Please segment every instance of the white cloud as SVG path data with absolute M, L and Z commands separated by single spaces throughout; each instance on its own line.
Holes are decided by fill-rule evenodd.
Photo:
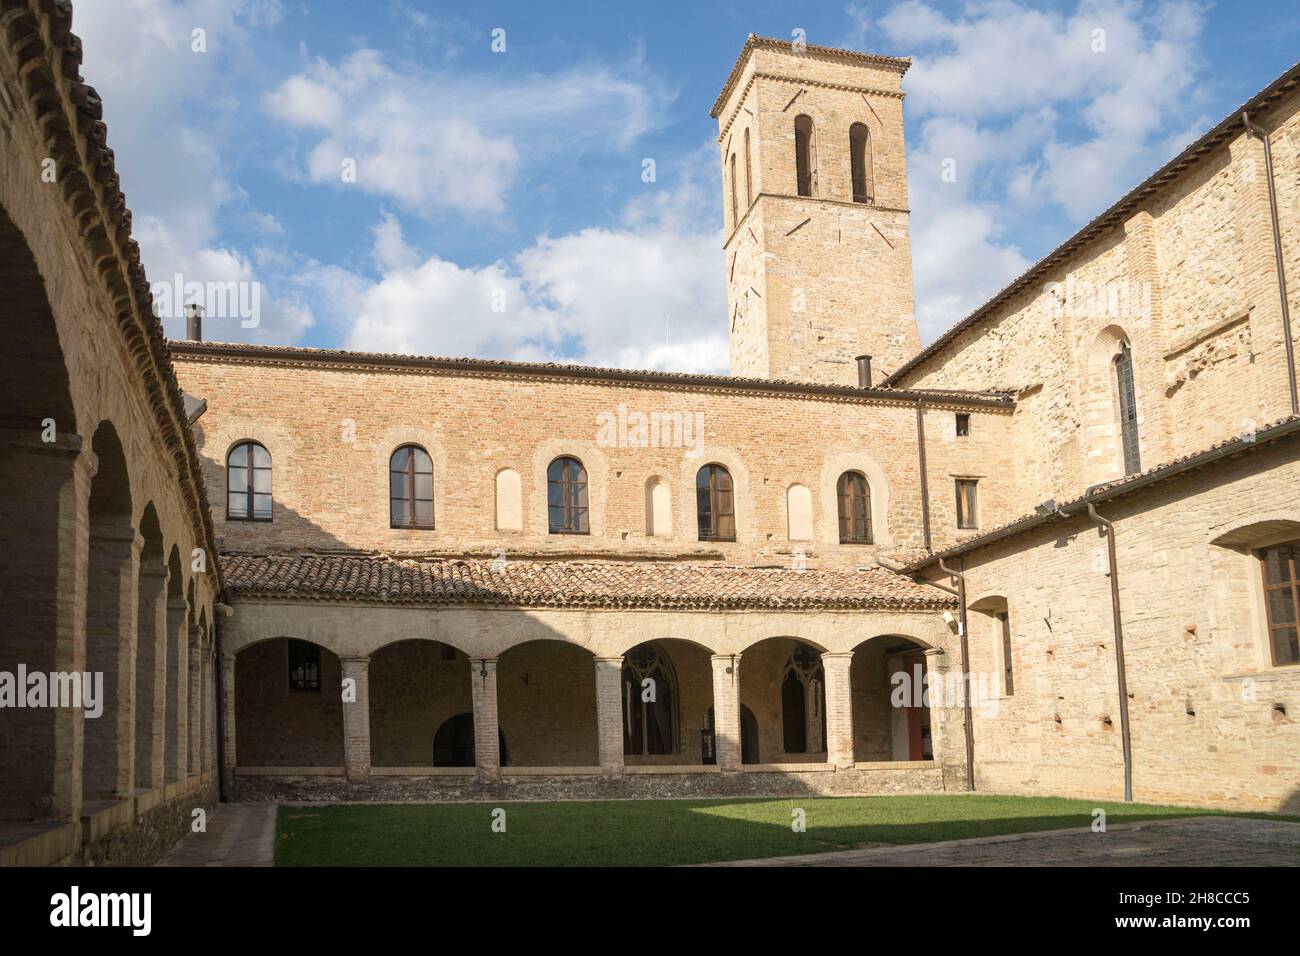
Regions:
M 355 161 L 355 188 L 396 201 L 406 210 L 427 218 L 448 211 L 467 216 L 503 213 L 508 193 L 520 171 L 524 146 L 531 163 L 566 151 L 573 156 L 590 147 L 625 149 L 657 124 L 670 97 L 644 76 L 633 81 L 601 65 L 579 66 L 559 73 L 515 78 L 442 70 L 419 70 L 393 66 L 375 49 L 360 49 L 336 63 L 317 58 L 263 99 L 268 113 L 292 127 L 307 144 L 306 160 L 296 172 L 310 181 L 342 187 L 344 160 Z

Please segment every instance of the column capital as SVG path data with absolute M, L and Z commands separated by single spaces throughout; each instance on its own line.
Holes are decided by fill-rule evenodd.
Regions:
M 841 661 L 851 662 L 854 654 L 851 650 L 844 652 L 825 652 L 820 655 L 820 659 L 824 662 Z
M 619 655 L 615 656 L 607 655 L 598 655 L 594 658 L 597 663 L 617 663 L 620 665 L 625 661 L 625 655 Z

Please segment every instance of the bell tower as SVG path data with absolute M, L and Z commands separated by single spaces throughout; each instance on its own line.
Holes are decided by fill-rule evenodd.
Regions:
M 758 37 L 750 34 L 710 114 L 718 121 L 723 177 L 731 375 L 857 386 L 856 357 L 869 354 L 879 381 L 921 348 L 914 312 L 902 106 L 901 79 L 911 60 Z

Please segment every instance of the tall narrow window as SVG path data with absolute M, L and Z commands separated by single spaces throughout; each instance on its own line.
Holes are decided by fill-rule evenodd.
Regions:
M 1131 350 L 1127 342 L 1121 342 L 1119 352 L 1114 360 L 1124 466 L 1126 475 L 1136 474 L 1141 469 L 1136 404 Z
M 572 457 L 559 457 L 551 463 L 547 471 L 548 489 L 548 519 L 550 534 L 589 534 L 589 509 L 587 472 L 579 460 Z
M 732 153 L 729 160 L 730 194 L 731 203 L 732 225 L 733 229 L 737 228 L 739 224 L 737 193 L 736 170 L 736 158 L 734 153 Z
M 624 753 L 632 755 L 659 755 L 678 753 L 674 697 L 674 681 L 667 655 L 654 643 L 640 645 L 628 653 L 623 666 Z
M 1000 634 L 1002 655 L 1004 690 L 1005 696 L 1012 696 L 1014 692 L 1011 635 L 1008 611 L 996 612 Z
M 320 681 L 320 666 L 321 658 L 319 646 L 311 642 L 294 639 L 287 639 L 287 647 L 289 686 L 290 691 L 319 691 L 321 686 Z
M 268 451 L 259 443 L 250 441 L 238 444 L 230 452 L 227 463 L 227 520 L 272 521 L 272 482 L 271 459 Z
M 958 529 L 974 529 L 978 527 L 977 495 L 977 479 L 956 479 L 956 503 L 957 525 Z
M 814 129 L 811 117 L 804 114 L 795 118 L 795 149 L 797 189 L 798 196 L 809 197 L 814 196 L 816 188 L 815 148 Z
M 745 175 L 745 196 L 747 209 L 753 203 L 751 154 L 750 139 L 750 131 L 747 127 L 744 133 L 744 153 Z
M 434 529 L 433 483 L 433 470 L 430 456 L 420 446 L 408 445 L 397 449 L 390 458 L 390 526 L 396 528 L 411 528 Z
M 1300 643 L 1297 630 L 1300 626 L 1300 540 L 1274 546 L 1260 550 L 1257 555 L 1262 563 L 1267 621 L 1273 665 L 1278 666 L 1300 663 Z
M 846 472 L 839 478 L 838 489 L 839 538 L 841 543 L 868 544 L 872 542 L 872 533 L 870 517 L 870 496 L 869 487 L 864 476 L 857 472 Z
M 872 174 L 870 134 L 867 125 L 855 122 L 850 128 L 850 144 L 851 166 L 853 201 L 859 203 L 870 203 L 873 199 L 873 178 Z
M 733 483 L 729 472 L 723 465 L 709 464 L 699 470 L 696 481 L 697 495 L 697 515 L 700 540 L 735 541 L 735 523 Z

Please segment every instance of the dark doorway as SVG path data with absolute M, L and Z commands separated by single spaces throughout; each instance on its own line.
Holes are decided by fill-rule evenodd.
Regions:
M 473 718 L 472 713 L 466 712 L 454 716 L 446 720 L 438 729 L 434 737 L 433 750 L 433 767 L 474 767 L 476 763 Z M 504 734 L 499 731 L 500 766 L 507 766 L 507 748 Z
M 748 707 L 742 704 L 740 708 L 741 736 L 741 754 L 742 764 L 756 764 L 760 762 L 758 723 L 754 714 Z

